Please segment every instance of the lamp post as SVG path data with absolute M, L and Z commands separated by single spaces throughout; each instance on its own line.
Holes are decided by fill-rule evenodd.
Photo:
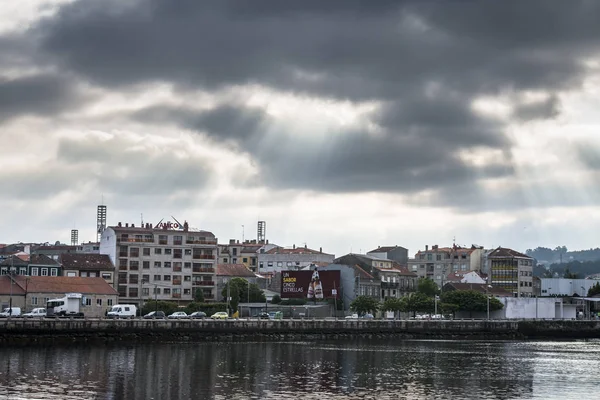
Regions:
M 437 313 L 438 315 L 437 309 L 437 305 L 439 298 L 439 296 L 437 295 L 435 295 L 434 300 L 434 315 L 435 317 L 433 318 L 437 318 Z

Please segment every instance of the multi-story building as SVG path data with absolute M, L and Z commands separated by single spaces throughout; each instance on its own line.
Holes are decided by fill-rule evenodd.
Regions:
M 218 244 L 219 251 L 218 260 L 219 264 L 243 264 L 250 270 L 257 273 L 258 265 L 258 253 L 262 251 L 263 253 L 277 246 L 268 242 L 259 242 L 256 240 L 247 240 L 241 243 L 237 240 L 231 238 L 228 244 Z
M 498 286 L 512 293 L 516 297 L 533 297 L 533 265 L 534 259 L 524 254 L 508 248 L 499 247 L 487 254 L 488 269 L 490 272 L 490 284 L 493 286 Z
M 406 266 L 408 263 L 408 249 L 397 245 L 395 246 L 387 246 L 379 247 L 371 251 L 367 252 L 367 255 L 395 261 L 401 265 Z
M 484 255 L 484 251 L 483 247 L 474 245 L 469 248 L 454 245 L 451 247 L 440 247 L 434 244 L 430 250 L 427 244 L 424 251 L 419 250 L 415 255 L 415 258 L 408 261 L 409 266 L 409 270 L 415 273 L 420 277 L 434 280 L 439 287 L 443 287 L 447 275 L 454 272 L 481 271 L 482 265 L 482 259 Z
M 56 260 L 44 255 L 31 255 L 25 254 L 18 256 L 14 255 L 7 258 L 0 263 L 0 275 L 7 275 L 12 271 L 12 275 L 35 276 L 62 276 L 62 269 L 60 264 Z
M 166 222 L 155 225 L 147 224 L 141 227 L 128 224 L 108 227 L 102 234 L 99 253 L 108 255 L 118 271 L 117 285 L 120 301 L 141 304 L 145 299 L 172 300 L 185 303 L 193 301 L 194 293 L 198 288 L 202 290 L 206 301 L 216 300 L 216 282 L 217 240 L 212 232 L 190 229 L 187 222 L 183 224 Z
M 417 286 L 417 275 L 407 270 L 407 268 L 392 260 L 361 254 L 348 254 L 334 260 L 335 264 L 339 264 L 358 267 L 364 272 L 369 275 L 374 282 L 378 287 L 376 298 L 381 300 L 386 298 L 393 297 L 398 298 L 416 290 Z
M 312 265 L 326 265 L 334 262 L 335 255 L 324 253 L 321 247 L 318 251 L 305 247 L 296 247 L 295 245 L 291 248 L 275 247 L 268 250 L 260 248 L 258 252 L 258 269 L 257 273 L 266 275 L 285 270 L 299 270 Z

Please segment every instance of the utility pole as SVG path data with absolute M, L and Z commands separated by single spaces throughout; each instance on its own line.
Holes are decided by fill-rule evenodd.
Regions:
M 226 301 L 227 307 L 228 318 L 230 315 L 230 304 L 229 306 L 230 300 L 230 281 L 228 280 L 226 281 L 227 285 L 227 292 L 226 290 L 227 297 Z

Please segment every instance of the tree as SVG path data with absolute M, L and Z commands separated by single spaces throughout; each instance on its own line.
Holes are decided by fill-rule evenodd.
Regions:
M 402 309 L 402 300 L 398 298 L 387 298 L 382 304 L 380 309 L 385 312 L 388 311 L 394 312 L 394 315 L 396 315 L 396 312 L 400 312 Z
M 406 312 L 412 312 L 413 315 L 417 312 L 431 313 L 435 309 L 434 299 L 421 292 L 414 292 L 416 293 L 411 293 L 401 298 L 401 311 Z
M 360 315 L 370 312 L 376 312 L 379 307 L 378 301 L 371 297 L 362 295 L 357 297 L 352 301 L 350 305 L 350 309 Z
M 247 280 L 242 278 L 237 277 L 232 279 L 228 282 L 230 290 L 230 296 L 233 297 L 234 290 L 238 299 L 235 305 L 235 311 L 237 309 L 237 305 L 240 301 L 244 302 L 248 301 L 249 298 L 250 302 L 265 302 L 266 298 L 263 291 L 255 284 L 251 284 L 249 285 Z M 222 291 L 222 295 L 225 300 L 227 296 L 227 284 Z M 248 287 L 250 287 L 250 295 L 248 298 Z
M 564 276 L 565 279 L 576 279 L 578 278 L 578 274 L 576 273 L 572 273 L 568 267 L 565 271 Z
M 438 294 L 439 290 L 437 285 L 432 279 L 426 278 L 421 278 L 418 280 L 418 284 L 417 291 L 429 297 L 432 297 Z
M 274 295 L 271 301 L 272 304 L 277 304 L 281 303 L 282 300 L 280 296 L 278 295 Z
M 600 294 L 600 282 L 597 282 L 596 284 L 589 288 L 587 295 L 589 297 Z
M 195 302 L 200 303 L 204 303 L 205 301 L 202 289 L 199 288 L 195 290 L 194 297 Z
M 473 290 L 453 290 L 455 291 L 444 292 L 442 296 L 442 303 L 448 303 L 457 305 L 459 311 L 468 311 L 472 317 L 472 312 L 483 312 L 487 311 L 487 295 Z M 503 308 L 503 304 L 496 298 L 492 297 L 489 302 L 491 311 L 499 310 Z

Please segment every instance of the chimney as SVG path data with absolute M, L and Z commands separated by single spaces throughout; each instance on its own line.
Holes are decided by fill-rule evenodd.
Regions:
M 297 248 L 296 247 L 294 243 L 293 245 L 293 249 Z
M 427 244 L 425 247 L 425 251 L 428 251 L 429 250 L 429 246 Z
M 133 229 L 135 227 L 134 223 L 132 223 L 131 226 Z
M 235 239 L 230 239 L 229 242 L 230 246 L 231 245 L 235 244 Z
M 126 223 L 125 226 L 126 227 L 128 228 L 129 227 L 129 223 Z
M 322 247 L 320 247 L 319 250 L 320 253 L 322 253 Z
M 304 248 L 307 249 L 307 244 L 306 245 L 305 243 Z
M 120 222 L 118 222 L 118 227 L 122 227 L 122 223 Z

